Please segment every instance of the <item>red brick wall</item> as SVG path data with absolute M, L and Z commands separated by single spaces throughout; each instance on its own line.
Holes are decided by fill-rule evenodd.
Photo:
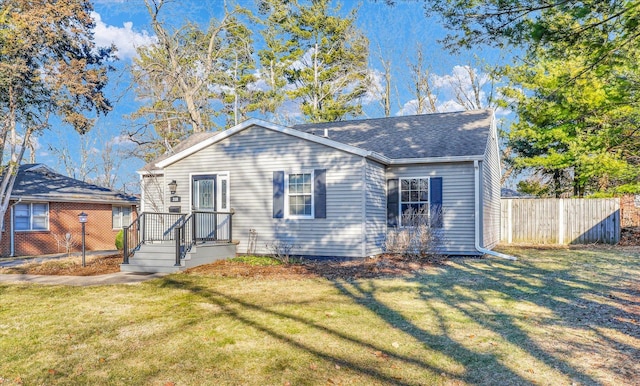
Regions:
M 621 221 L 621 227 L 636 227 L 640 226 L 640 195 L 625 195 L 620 197 Z
M 64 240 L 66 233 L 70 233 L 75 244 L 71 251 L 80 251 L 82 234 L 81 225 L 78 220 L 78 214 L 84 211 L 88 216 L 88 220 L 85 226 L 85 242 L 86 250 L 115 250 L 115 237 L 119 230 L 112 229 L 112 204 L 67 203 L 49 202 L 49 231 L 18 231 L 14 235 L 15 256 L 39 255 L 66 252 Z M 5 230 L 2 234 L 1 247 L 3 256 L 8 256 L 10 252 L 10 210 L 5 216 Z M 134 213 L 131 218 L 136 218 Z

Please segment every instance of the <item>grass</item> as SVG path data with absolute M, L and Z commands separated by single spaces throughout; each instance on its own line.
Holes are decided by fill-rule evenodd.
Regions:
M 212 384 L 283 385 L 350 384 L 449 385 L 472 384 L 638 384 L 640 374 L 640 254 L 611 248 L 571 250 L 503 249 L 521 258 L 515 262 L 496 259 L 455 259 L 405 277 L 353 280 L 318 278 L 291 280 L 178 274 L 134 286 L 70 287 L 14 284 L 0 286 L 0 384 Z
M 265 256 L 255 256 L 250 255 L 246 256 L 239 256 L 228 260 L 234 262 L 239 262 L 244 263 L 248 265 L 255 266 L 273 266 L 280 265 L 284 264 L 280 261 L 271 257 Z

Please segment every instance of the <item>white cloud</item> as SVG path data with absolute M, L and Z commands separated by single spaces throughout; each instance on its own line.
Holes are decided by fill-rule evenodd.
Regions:
M 415 115 L 417 112 L 417 101 L 418 100 L 414 99 L 405 103 L 402 107 L 396 114 L 398 116 Z
M 381 101 L 384 96 L 384 81 L 383 83 L 384 74 L 378 70 L 374 69 L 369 69 L 369 79 L 370 81 L 369 86 L 361 101 L 362 105 L 368 105 L 372 103 Z
M 439 112 L 455 112 L 465 110 L 464 106 L 463 106 L 454 100 L 448 100 L 441 103 L 440 104 L 439 102 L 437 107 Z
M 477 107 L 474 94 L 474 86 L 481 88 L 478 96 L 481 105 L 485 106 L 487 102 L 487 91 L 491 84 L 491 80 L 489 75 L 475 68 L 468 66 L 455 65 L 452 69 L 450 74 L 440 75 L 434 73 L 430 74 L 430 82 L 433 89 L 437 91 L 438 96 L 437 101 L 437 112 L 451 112 L 464 110 Z M 415 99 L 406 102 L 396 115 L 407 115 L 416 114 L 417 101 Z M 499 108 L 496 114 L 505 115 L 509 113 Z M 461 98 L 462 102 L 457 98 Z
M 114 137 L 107 143 L 117 146 L 125 146 L 130 145 L 135 143 L 129 139 L 131 138 L 127 135 L 119 135 Z
M 100 47 L 107 47 L 113 44 L 117 47 L 117 56 L 121 59 L 128 58 L 132 58 L 137 55 L 136 50 L 137 47 L 149 45 L 155 43 L 158 39 L 150 34 L 145 30 L 138 32 L 133 29 L 133 22 L 127 22 L 123 23 L 123 27 L 119 27 L 108 25 L 101 20 L 101 16 L 96 12 L 91 13 L 96 25 L 94 31 L 96 45 Z

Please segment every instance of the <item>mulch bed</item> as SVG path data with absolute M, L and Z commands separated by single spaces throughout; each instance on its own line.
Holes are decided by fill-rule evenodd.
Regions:
M 408 260 L 400 257 L 388 255 L 384 255 L 373 258 L 357 259 L 346 261 L 314 261 L 295 264 L 272 266 L 254 266 L 243 263 L 223 260 L 213 263 L 192 268 L 185 271 L 187 273 L 228 277 L 291 279 L 301 279 L 319 277 L 331 279 L 345 279 L 374 278 L 388 276 L 402 276 L 414 274 L 415 272 L 442 263 L 435 261 L 422 261 Z
M 222 260 L 209 264 L 188 269 L 184 272 L 188 274 L 206 275 L 226 277 L 284 279 L 300 279 L 320 277 L 331 279 L 344 279 L 373 278 L 387 276 L 402 276 L 414 274 L 415 272 L 442 263 L 438 261 L 416 261 L 390 255 L 383 255 L 372 258 L 357 259 L 345 261 L 306 261 L 302 263 L 267 266 L 252 265 L 241 262 Z M 43 263 L 33 263 L 0 270 L 0 273 L 11 274 L 89 276 L 119 272 L 122 259 L 121 253 L 113 255 L 92 258 L 86 262 L 86 267 L 82 267 L 79 258 L 60 260 L 54 260 Z
M 623 246 L 636 246 L 640 245 L 640 227 L 626 227 L 621 229 L 620 241 L 618 245 Z
M 52 260 L 41 263 L 27 263 L 19 266 L 8 268 L 3 268 L 0 272 L 7 274 L 23 274 L 65 276 L 92 276 L 120 272 L 120 265 L 122 262 L 122 254 L 115 254 L 113 255 L 87 258 L 85 268 L 81 264 L 81 257 L 77 257 Z

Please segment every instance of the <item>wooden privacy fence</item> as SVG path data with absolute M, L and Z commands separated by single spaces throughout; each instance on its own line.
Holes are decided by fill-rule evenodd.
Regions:
M 506 243 L 563 244 L 577 244 L 602 243 L 617 244 L 620 238 L 620 202 L 618 198 L 609 199 L 501 199 L 501 242 Z

